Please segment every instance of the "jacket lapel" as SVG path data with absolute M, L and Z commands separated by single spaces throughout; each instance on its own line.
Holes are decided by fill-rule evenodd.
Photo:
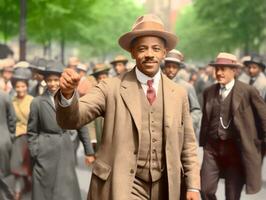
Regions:
M 55 111 L 56 111 L 55 107 L 52 101 L 48 92 L 48 90 L 46 90 L 43 95 L 43 100 L 48 103 L 49 106 Z
M 232 90 L 233 94 L 232 95 L 232 100 L 231 105 L 232 103 L 232 115 L 234 116 L 237 110 L 238 109 L 241 102 L 243 92 L 241 92 L 241 86 L 239 85 L 239 81 L 235 80 L 235 84 L 233 89 Z
M 125 75 L 124 79 L 123 79 L 121 84 L 120 93 L 128 109 L 131 114 L 138 131 L 140 134 L 141 128 L 141 106 L 139 90 L 139 86 L 135 73 L 135 69 L 134 69 L 129 72 L 129 73 Z
M 205 100 L 206 102 L 206 109 L 207 119 L 210 120 L 210 117 L 212 109 L 213 102 L 217 95 L 219 95 L 219 84 L 215 84 L 213 88 L 210 91 L 208 95 Z
M 173 86 L 174 82 L 173 82 L 169 79 L 163 74 L 162 75 L 162 79 L 161 77 L 162 83 L 163 96 L 164 116 L 164 131 L 166 135 L 167 133 L 167 129 L 165 128 L 169 128 L 172 126 L 173 120 L 174 112 L 176 112 L 175 105 L 179 103 L 177 102 L 179 99 L 175 94 L 175 89 Z

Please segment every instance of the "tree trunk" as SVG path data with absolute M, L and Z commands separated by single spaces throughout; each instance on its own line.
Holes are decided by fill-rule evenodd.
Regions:
M 20 47 L 19 53 L 20 51 L 19 60 L 21 61 L 26 60 L 26 6 L 27 0 L 20 0 L 20 17 L 19 34 L 19 49 Z
M 62 64 L 64 64 L 64 60 L 65 46 L 65 41 L 63 37 L 62 38 L 60 43 L 61 51 L 61 60 Z

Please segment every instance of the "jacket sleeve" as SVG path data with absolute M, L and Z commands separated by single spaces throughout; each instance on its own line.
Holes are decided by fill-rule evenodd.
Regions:
M 13 140 L 14 136 L 15 138 L 16 126 L 16 116 L 14 108 L 10 99 L 7 96 L 6 101 L 6 106 L 7 122 L 8 128 L 11 135 L 11 139 Z
M 38 153 L 38 149 L 39 143 L 38 144 L 39 128 L 39 115 L 38 102 L 36 98 L 32 101 L 30 108 L 30 111 L 29 116 L 27 128 L 28 138 L 28 142 L 31 155 L 34 159 L 36 157 Z
M 91 143 L 88 129 L 87 125 L 77 130 L 78 132 L 78 136 L 83 145 L 85 153 L 87 156 L 90 155 L 94 155 L 94 151 Z

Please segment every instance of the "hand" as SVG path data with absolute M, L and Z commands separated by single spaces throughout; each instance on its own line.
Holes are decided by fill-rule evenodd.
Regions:
M 85 163 L 88 167 L 89 166 L 95 161 L 95 156 L 86 156 L 85 159 Z
M 74 91 L 78 86 L 80 80 L 80 76 L 77 72 L 72 69 L 68 68 L 66 68 L 63 72 L 60 78 L 60 86 L 61 92 L 66 99 L 70 99 L 72 96 L 74 92 Z
M 200 200 L 200 192 L 192 191 L 187 191 L 186 198 L 186 200 Z

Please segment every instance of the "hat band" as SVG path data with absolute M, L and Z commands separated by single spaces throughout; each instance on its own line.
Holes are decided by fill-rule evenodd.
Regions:
M 164 26 L 161 24 L 154 22 L 141 22 L 143 23 L 136 24 L 136 25 L 132 27 L 132 31 L 139 30 L 157 30 L 164 31 Z
M 216 64 L 224 64 L 222 65 L 226 64 L 230 64 L 229 65 L 233 64 L 237 64 L 237 62 L 236 61 L 224 58 L 217 58 L 216 61 L 215 65 Z

